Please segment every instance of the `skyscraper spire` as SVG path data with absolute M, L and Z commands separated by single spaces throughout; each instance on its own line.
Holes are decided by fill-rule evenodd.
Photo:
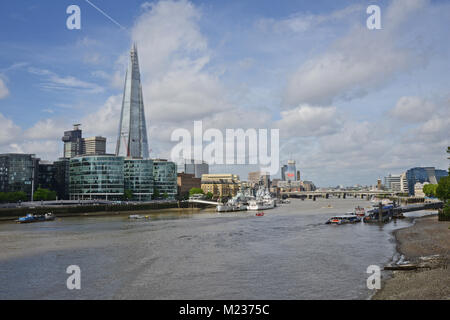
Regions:
M 149 152 L 145 117 L 142 91 L 137 50 L 136 44 L 134 42 L 130 52 L 130 58 L 125 78 L 124 92 L 121 113 L 116 150 L 116 155 L 134 158 L 149 158 Z

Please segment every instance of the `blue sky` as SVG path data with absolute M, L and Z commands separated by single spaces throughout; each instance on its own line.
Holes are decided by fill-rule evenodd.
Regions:
M 0 3 L 0 152 L 32 152 L 44 159 L 54 160 L 62 154 L 61 134 L 79 121 L 86 135 L 105 135 L 108 139 L 108 152 L 114 151 L 127 53 L 133 40 L 138 44 L 147 120 L 152 156 L 168 157 L 171 149 L 170 133 L 178 127 L 192 129 L 194 120 L 202 120 L 208 128 L 279 128 L 281 137 L 281 161 L 293 156 L 305 178 L 321 186 L 333 185 L 374 184 L 379 177 L 402 172 L 413 166 L 434 166 L 445 169 L 448 165 L 445 152 L 449 139 L 450 116 L 449 73 L 450 68 L 448 23 L 450 16 L 450 4 L 446 1 L 407 0 L 379 1 L 121 1 L 90 0 L 127 29 L 119 28 L 85 1 L 31 1 L 19 0 Z M 370 3 L 381 6 L 382 30 L 368 30 L 365 25 L 368 16 L 365 11 Z M 81 7 L 81 30 L 68 30 L 66 8 L 73 3 Z M 256 168 L 240 166 L 229 168 L 245 177 L 247 172 Z

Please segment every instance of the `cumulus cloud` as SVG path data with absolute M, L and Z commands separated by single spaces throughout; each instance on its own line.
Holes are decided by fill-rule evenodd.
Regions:
M 275 122 L 274 127 L 279 128 L 281 136 L 288 137 L 294 136 L 298 137 L 321 136 L 333 133 L 339 129 L 341 121 L 337 115 L 336 107 L 332 106 L 328 107 L 315 107 L 308 105 L 301 105 L 296 108 L 284 111 L 281 112 L 281 119 Z
M 69 127 L 60 119 L 54 119 L 50 118 L 48 119 L 41 120 L 36 123 L 30 128 L 24 131 L 23 136 L 26 139 L 40 140 L 41 139 L 52 139 L 56 141 L 63 133 Z
M 21 131 L 20 127 L 15 124 L 12 120 L 7 118 L 2 114 L 0 112 L 0 145 L 6 144 L 14 141 L 21 132 Z
M 420 56 L 412 47 L 401 45 L 398 35 L 405 31 L 399 28 L 424 6 L 426 2 L 421 0 L 399 0 L 393 1 L 386 11 L 386 19 L 383 23 L 383 30 L 368 30 L 365 25 L 360 24 L 353 26 L 345 36 L 337 40 L 326 53 L 308 60 L 302 65 L 290 76 L 284 97 L 285 105 L 290 106 L 301 103 L 324 104 L 330 104 L 335 98 L 348 99 L 364 96 L 371 90 L 386 84 L 400 72 L 407 70 L 411 66 L 417 67 L 422 61 Z
M 400 120 L 408 122 L 422 122 L 427 120 L 432 115 L 436 108 L 434 104 L 422 98 L 413 96 L 402 96 L 397 102 L 395 106 L 389 113 L 392 116 Z

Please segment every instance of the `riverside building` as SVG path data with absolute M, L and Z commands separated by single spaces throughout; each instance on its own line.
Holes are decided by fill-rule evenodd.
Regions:
M 95 156 L 81 156 L 70 159 L 70 174 L 69 191 L 71 200 L 81 199 L 82 200 L 100 199 L 111 200 L 122 200 L 124 193 L 124 158 L 113 155 L 99 155 Z

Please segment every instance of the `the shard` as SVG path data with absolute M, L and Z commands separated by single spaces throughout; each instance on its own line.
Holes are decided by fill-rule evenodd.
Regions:
M 142 91 L 137 50 L 134 44 L 131 50 L 129 63 L 125 78 L 125 82 L 120 121 L 116 149 L 116 155 L 121 156 L 135 158 L 149 158 L 149 151 L 145 117 Z

